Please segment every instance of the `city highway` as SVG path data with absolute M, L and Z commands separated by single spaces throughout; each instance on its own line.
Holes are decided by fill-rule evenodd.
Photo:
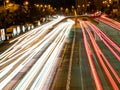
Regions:
M 9 89 L 19 90 L 74 90 L 119 90 L 120 88 L 120 42 L 119 38 L 114 38 L 119 36 L 119 29 L 118 25 L 119 23 L 113 20 L 103 16 L 100 17 L 95 19 L 100 23 L 94 24 L 89 20 L 85 21 L 81 19 L 83 17 L 77 19 L 77 23 L 75 23 L 74 19 L 64 18 L 66 17 L 61 17 L 57 19 L 47 23 L 41 26 L 29 31 L 22 35 L 14 39 L 9 41 L 9 43 L 15 43 L 2 53 L 0 55 L 0 90 L 11 90 Z M 111 22 L 115 26 L 111 26 Z M 114 31 L 114 35 L 112 32 L 110 31 Z
M 115 40 L 114 36 L 115 35 L 117 36 L 119 34 L 115 33 L 119 31 L 118 30 L 102 23 L 100 22 L 96 25 L 95 25 L 89 21 L 84 21 L 81 19 L 79 20 L 78 18 L 79 24 L 79 25 L 73 27 L 72 34 L 73 39 L 69 44 L 68 42 L 63 50 L 63 52 L 64 52 L 60 59 L 62 60 L 58 68 L 55 78 L 51 87 L 52 90 L 64 90 L 62 89 L 70 90 L 68 89 L 75 90 L 119 90 L 120 88 L 120 73 L 118 69 L 120 64 L 119 62 L 120 58 L 119 54 L 120 54 L 119 40 L 113 41 Z M 71 57 L 72 59 L 72 66 L 70 70 L 71 70 L 71 78 L 68 78 L 69 72 L 69 67 L 71 63 L 70 64 Z M 108 29 L 111 32 L 113 29 L 114 31 L 114 35 L 113 34 L 109 33 L 106 33 Z M 69 85 L 69 89 L 67 86 L 69 80 L 70 80 Z M 72 56 L 72 52 L 73 50 L 74 54 Z M 102 28 L 100 27 L 105 26 Z
M 117 86 L 120 84 L 120 81 L 119 74 L 117 74 L 117 73 L 114 69 L 110 63 L 104 55 L 103 53 L 97 44 L 94 37 L 90 31 L 90 30 L 87 26 L 87 25 L 83 23 L 82 25 L 84 25 L 84 27 L 87 32 L 89 37 L 90 37 L 90 40 L 92 44 L 91 48 L 93 45 L 93 51 L 96 53 L 93 55 L 97 56 L 98 60 L 97 62 L 101 65 L 102 69 L 101 67 L 102 70 L 101 71 L 103 70 L 108 79 L 108 80 L 110 83 L 113 89 L 117 90 L 120 88 Z M 108 37 L 106 37 L 104 33 L 101 33 L 101 29 L 98 33 L 97 30 L 98 30 L 100 29 L 96 29 L 98 28 L 94 26 L 94 30 L 92 27 L 92 31 L 93 29 L 95 33 L 96 30 L 98 37 L 99 36 L 101 41 L 105 44 L 107 48 L 109 48 L 112 53 L 115 54 L 118 56 L 116 56 L 117 60 L 119 60 L 119 58 L 120 60 L 119 55 L 117 55 L 118 54 L 113 51 L 115 50 L 111 50 L 112 48 L 108 45 L 108 41 L 109 43 L 110 44 L 112 45 L 110 46 L 116 45 L 115 49 L 117 46 L 119 50 L 119 47 L 114 43 L 109 41 L 110 40 Z M 96 88 L 97 88 L 102 90 L 102 86 L 100 82 L 100 78 L 99 80 L 98 75 L 95 76 L 93 75 L 95 79 Z M 109 68 L 117 80 L 117 82 L 115 82 L 115 81 L 112 76 L 112 75 L 109 70 L 107 69 Z M 94 25 L 92 24 L 86 23 L 91 27 L 92 26 Z M 87 52 L 90 53 L 92 59 L 92 55 L 90 51 Z M 96 71 L 94 68 L 93 71 Z M 93 64 L 93 66 L 91 68 L 95 66 Z M 107 67 L 106 65 L 108 65 L 108 68 Z M 105 38 L 106 40 L 106 41 L 104 40 Z M 97 72 L 93 73 L 94 74 Z M 84 42 L 86 42 L 85 40 Z M 87 46 L 86 44 L 85 46 Z M 97 73 L 99 73 L 98 71 Z M 110 86 L 109 84 L 108 86 Z M 89 47 L 90 49 L 90 46 Z M 86 48 L 87 50 L 87 47 Z M 117 84 L 118 83 L 118 85 Z
M 43 88 L 43 85 L 45 88 L 45 84 L 43 84 L 43 81 L 47 81 L 46 80 L 46 75 L 50 75 L 49 76 L 51 79 L 53 76 L 51 73 L 55 71 L 50 69 L 55 68 L 57 62 L 57 58 L 61 50 L 61 49 L 65 42 L 67 37 L 68 37 L 69 31 L 72 26 L 74 23 L 74 21 L 70 20 L 67 21 L 59 24 L 53 29 L 53 25 L 54 25 L 64 19 L 64 17 L 62 17 L 58 19 L 42 26 L 30 31 L 23 35 L 19 37 L 14 39 L 14 40 L 10 41 L 10 43 L 14 41 L 15 39 L 16 42 L 11 47 L 0 55 L 0 89 L 6 89 L 11 87 L 12 89 L 15 85 L 13 84 L 17 84 L 18 81 L 19 83 L 19 78 L 17 82 L 15 78 L 16 77 L 20 77 L 20 74 L 23 73 L 25 74 L 24 70 L 25 71 L 30 70 L 27 73 L 20 83 L 16 86 L 16 90 L 18 89 L 33 88 Z M 29 70 L 29 69 L 31 65 L 29 64 L 34 64 L 32 68 Z M 31 83 L 34 81 L 35 82 L 31 87 Z M 38 85 L 41 87 L 36 87 L 34 86 Z M 36 56 L 40 53 L 41 52 L 40 56 Z M 39 81 L 40 78 L 42 80 L 40 83 Z M 46 83 L 46 88 L 48 88 L 47 84 Z M 35 77 L 39 79 L 35 80 Z M 11 83 L 15 81 L 16 81 L 16 83 Z M 48 67 L 49 67 L 49 69 L 45 69 Z M 48 82 L 51 81 L 50 79 Z M 26 78 L 26 77 L 27 77 L 27 81 Z M 42 82 L 42 86 L 41 83 L 41 82 Z M 54 61 L 53 59 L 54 57 Z M 39 72 L 39 76 L 38 74 Z M 25 83 L 26 82 L 26 85 Z

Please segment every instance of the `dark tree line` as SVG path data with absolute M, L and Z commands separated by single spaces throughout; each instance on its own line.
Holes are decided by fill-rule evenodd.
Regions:
M 35 21 L 35 20 L 39 20 L 44 17 L 51 14 L 55 14 L 49 10 L 47 9 L 49 8 L 46 8 L 42 7 L 44 8 L 39 8 L 34 5 L 35 4 L 31 4 L 27 6 L 21 5 L 19 7 L 16 11 L 12 12 L 11 13 L 9 9 L 7 10 L 3 10 L 0 14 L 0 28 L 6 28 L 12 25 L 18 25 L 27 23 L 31 23 Z

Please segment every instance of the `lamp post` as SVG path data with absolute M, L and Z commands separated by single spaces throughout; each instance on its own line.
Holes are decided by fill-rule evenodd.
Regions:
M 29 3 L 28 1 L 25 1 L 24 4 L 25 5 L 27 6 Z
M 6 4 L 7 4 L 11 1 L 7 0 L 5 0 L 3 1 L 4 9 L 4 16 L 3 14 L 4 18 L 3 25 L 5 33 L 5 40 L 7 40 L 7 37 L 6 32 L 7 34 L 6 29 L 7 25 L 6 21 L 6 17 L 8 14 L 8 10 L 6 10 L 7 8 L 6 9 Z
M 28 7 L 29 3 L 30 2 L 26 1 L 23 3 L 26 13 L 28 13 Z
M 5 10 L 6 8 L 6 3 L 7 5 L 10 1 L 9 0 L 4 0 L 3 2 Z

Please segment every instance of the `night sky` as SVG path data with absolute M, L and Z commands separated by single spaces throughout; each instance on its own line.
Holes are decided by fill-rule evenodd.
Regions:
M 49 5 L 49 3 L 54 7 L 72 7 L 70 6 L 75 5 L 75 0 L 30 0 L 32 1 L 36 2 L 34 1 L 42 3 L 48 3 Z
M 49 4 L 53 7 L 59 8 L 62 7 L 67 8 L 71 8 L 72 5 L 75 5 L 75 0 L 10 0 L 11 2 L 14 1 L 16 3 L 23 4 L 24 1 L 28 1 L 32 3 L 36 3 L 45 4 Z M 3 0 L 0 0 L 0 4 L 3 5 Z
M 73 5 L 75 5 L 75 0 L 28 0 L 29 2 L 36 3 L 46 4 L 50 4 L 54 7 L 60 8 L 59 7 L 69 8 Z M 15 2 L 19 3 L 25 1 L 23 0 L 14 0 Z M 12 0 L 11 0 L 11 1 L 12 1 Z

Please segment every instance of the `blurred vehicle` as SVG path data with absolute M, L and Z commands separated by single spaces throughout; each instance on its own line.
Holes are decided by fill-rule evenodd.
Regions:
M 95 18 L 96 17 L 100 17 L 101 15 L 101 11 L 98 11 L 96 12 L 92 14 L 91 13 L 91 17 Z

